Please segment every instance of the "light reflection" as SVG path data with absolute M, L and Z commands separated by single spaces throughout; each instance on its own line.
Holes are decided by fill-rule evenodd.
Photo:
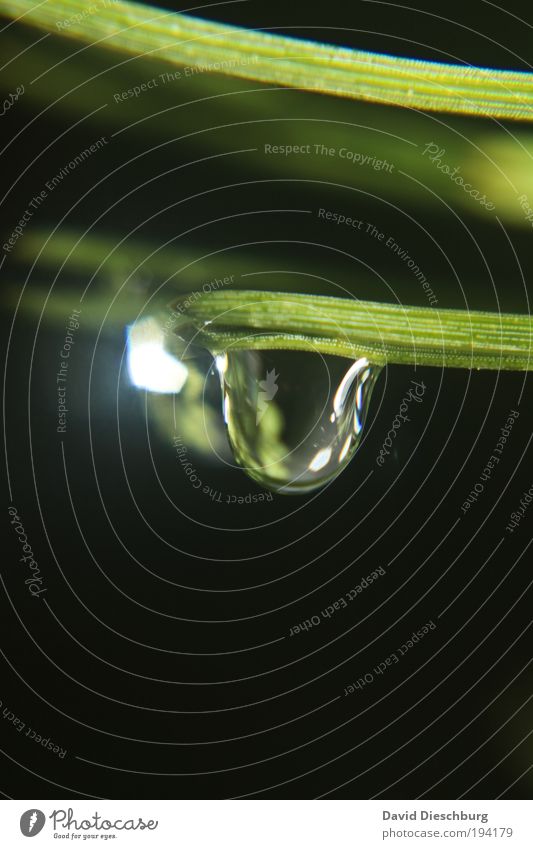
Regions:
M 354 362 L 343 378 L 335 394 L 333 402 L 334 411 L 337 417 L 341 416 L 344 410 L 345 403 L 353 383 L 355 379 L 359 377 L 362 382 L 358 388 L 360 389 L 362 384 L 369 374 L 360 376 L 361 371 L 368 368 L 370 362 L 365 358 L 361 358 Z
M 148 317 L 140 320 L 127 328 L 127 337 L 128 355 L 127 360 L 130 379 L 135 386 L 156 393 L 179 393 L 187 380 L 188 369 L 178 357 L 170 353 L 165 347 L 165 335 L 162 327 L 155 317 Z
M 352 441 L 352 435 L 350 434 L 347 438 L 341 451 L 339 455 L 339 463 L 340 463 L 344 460 L 347 455 L 351 445 Z
M 331 457 L 332 451 L 331 447 L 327 447 L 317 452 L 312 460 L 309 465 L 309 469 L 315 472 L 320 470 L 326 466 L 329 462 Z

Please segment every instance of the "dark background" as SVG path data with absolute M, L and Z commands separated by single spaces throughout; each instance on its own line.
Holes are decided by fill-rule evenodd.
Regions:
M 528 311 L 532 232 L 518 216 L 489 216 L 441 181 L 419 191 L 406 179 L 356 168 L 332 171 L 318 159 L 266 162 L 260 145 L 322 141 L 363 151 L 384 150 L 392 162 L 402 162 L 406 139 L 437 140 L 449 151 L 463 138 L 468 151 L 487 129 L 495 139 L 531 141 L 526 128 L 489 121 L 420 114 L 204 75 L 118 105 L 112 95 L 169 68 L 150 59 L 146 64 L 92 48 L 75 57 L 79 43 L 51 37 L 11 63 L 3 74 L 6 93 L 23 81 L 27 93 L 2 119 L 2 158 L 2 236 L 7 239 L 31 198 L 67 161 L 104 134 L 110 141 L 52 191 L 1 268 L 6 369 L 6 454 L 9 483 L 4 489 L 1 707 L 68 751 L 62 760 L 1 719 L 1 790 L 7 798 L 203 798 L 235 797 L 528 798 L 531 794 L 531 597 L 530 512 L 512 535 L 504 529 L 531 484 L 531 384 L 523 374 L 389 366 L 379 378 L 362 447 L 346 471 L 331 486 L 310 495 L 242 505 L 218 503 L 191 489 L 177 463 L 171 433 L 150 412 L 150 400 L 130 385 L 124 366 L 125 325 L 160 300 L 234 272 L 242 288 L 266 286 L 427 305 L 420 287 L 399 260 L 370 239 L 318 220 L 320 206 L 374 222 L 407 250 L 427 275 L 442 307 Z M 246 1 L 195 12 L 222 21 L 396 55 L 530 70 L 532 10 L 525 4 L 447 4 L 441 15 L 433 3 L 413 8 L 372 1 L 311 6 Z M 55 377 L 67 319 L 89 286 L 69 370 L 67 434 L 57 434 Z M 240 496 L 262 491 L 240 471 L 191 450 L 199 476 L 215 491 Z M 31 599 L 7 510 L 15 504 L 45 579 L 47 594 Z M 374 461 L 412 379 L 426 383 L 425 398 L 399 433 L 394 453 L 381 470 Z M 464 515 L 460 508 L 481 474 L 511 409 L 521 412 L 500 462 L 479 501 Z M 308 632 L 290 637 L 290 627 L 317 614 L 379 566 L 387 572 L 350 605 Z M 347 697 L 344 687 L 371 671 L 431 619 L 438 627 L 373 683 Z M 39 38 L 39 31 L 14 25 L 0 34 L 8 60 Z M 89 246 L 83 261 L 61 247 L 74 234 Z M 60 61 L 60 65 L 31 86 L 29 81 Z

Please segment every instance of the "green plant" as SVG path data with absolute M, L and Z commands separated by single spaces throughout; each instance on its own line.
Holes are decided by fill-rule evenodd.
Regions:
M 179 312 L 178 328 L 192 322 L 199 337 L 214 354 L 230 349 L 262 350 L 266 349 L 307 350 L 353 358 L 366 357 L 377 366 L 389 363 L 488 369 L 532 370 L 533 320 L 530 316 L 462 310 L 441 310 L 329 297 L 257 291 L 218 291 L 199 298 L 188 298 L 186 310 Z
M 273 83 L 329 94 L 420 109 L 525 120 L 533 120 L 533 74 L 420 61 L 364 52 L 233 27 L 181 14 L 173 14 L 146 5 L 119 0 L 112 5 L 88 11 L 84 0 L 50 0 L 37 4 L 30 0 L 4 0 L 2 12 L 51 32 L 60 32 L 68 37 L 120 50 L 133 55 L 156 56 L 175 65 L 196 67 L 263 82 Z
M 233 27 L 121 0 L 88 9 L 81 0 L 51 0 L 35 5 L 32 0 L 6 0 L 1 11 L 15 19 L 90 45 L 120 50 L 145 62 L 156 59 L 172 64 L 313 91 L 412 108 L 527 120 L 533 119 L 533 74 L 416 61 L 344 49 Z M 530 369 L 531 318 L 520 315 L 408 307 L 370 302 L 292 294 L 236 291 L 211 293 L 192 304 L 187 313 L 213 351 L 222 351 L 226 347 L 310 349 L 347 356 L 367 356 L 378 365 L 388 362 L 485 368 Z M 98 234 L 88 245 L 60 236 L 43 250 L 41 265 L 68 254 L 79 267 L 89 266 L 94 254 L 108 253 L 108 269 L 117 268 L 120 276 L 120 252 L 116 257 L 112 238 L 106 248 Z M 148 266 L 163 275 L 175 259 L 154 256 Z M 430 167 L 411 142 L 412 170 Z M 524 224 L 524 216 L 513 198 L 514 213 Z M 28 238 L 23 249 L 30 255 L 36 246 Z M 459 146 L 454 157 L 463 161 L 466 148 Z M 199 274 L 190 261 L 189 283 Z M 133 262 L 136 248 L 128 245 L 128 259 Z M 144 262 L 145 249 L 137 249 L 139 263 Z

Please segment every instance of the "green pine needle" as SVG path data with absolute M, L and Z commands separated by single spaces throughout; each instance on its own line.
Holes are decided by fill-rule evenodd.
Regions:
M 131 55 L 159 58 L 178 66 L 187 66 L 249 79 L 333 95 L 412 108 L 507 119 L 533 120 L 533 73 L 506 71 L 408 59 L 339 47 L 226 25 L 123 0 L 104 0 L 89 7 L 84 0 L 47 0 L 36 4 L 34 0 L 3 0 L 1 12 L 52 33 L 123 51 Z
M 215 291 L 205 295 L 196 292 L 173 303 L 169 326 L 174 326 L 178 333 L 188 324 L 195 326 L 196 338 L 215 354 L 234 348 L 308 350 L 354 358 L 364 356 L 377 365 L 389 363 L 485 369 L 532 370 L 533 319 L 526 315 L 460 310 L 442 310 L 330 297 L 256 291 Z

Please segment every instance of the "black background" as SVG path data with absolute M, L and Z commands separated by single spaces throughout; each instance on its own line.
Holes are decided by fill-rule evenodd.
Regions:
M 52 230 L 96 233 L 128 247 L 176 241 L 193 258 L 217 251 L 215 274 L 267 271 L 244 287 L 267 285 L 425 305 L 419 286 L 381 246 L 317 219 L 319 206 L 361 216 L 395 237 L 426 271 L 442 306 L 527 311 L 532 231 L 459 204 L 422 203 L 408 191 L 391 197 L 385 174 L 371 188 L 354 168 L 339 187 L 285 162 L 275 174 L 258 151 L 189 164 L 210 154 L 258 147 L 245 122 L 255 118 L 251 82 L 217 80 L 220 102 L 187 104 L 198 92 L 168 87 L 132 104 L 150 118 L 131 128 L 111 94 L 124 86 L 112 68 L 122 55 L 93 50 L 68 59 L 2 118 L 2 142 L 17 138 L 1 156 L 4 191 L 24 172 L 2 206 L 4 239 L 12 231 L 32 195 L 75 154 L 104 133 L 111 141 L 51 193 L 2 269 L 6 350 L 6 452 L 10 485 L 4 489 L 0 699 L 4 708 L 68 751 L 62 760 L 1 721 L 1 790 L 7 798 L 193 798 L 254 797 L 518 798 L 531 796 L 531 598 L 530 513 L 511 536 L 504 528 L 531 481 L 531 383 L 523 374 L 389 366 L 379 379 L 362 448 L 339 480 L 315 494 L 244 505 L 216 503 L 192 490 L 177 464 L 172 441 L 146 413 L 146 397 L 129 385 L 123 364 L 125 322 L 105 320 L 106 307 L 131 270 L 95 276 L 60 261 L 32 267 L 39 245 Z M 531 68 L 531 9 L 525 4 L 428 4 L 414 8 L 372 1 L 311 6 L 247 1 L 192 12 L 222 21 L 398 55 L 524 70 Z M 344 123 L 345 142 L 359 150 L 357 123 L 409 135 L 478 138 L 482 121 L 410 113 L 292 91 L 268 92 L 266 88 L 253 98 L 264 104 L 263 141 L 284 144 L 293 113 L 310 119 L 294 125 L 301 143 L 327 137 L 331 127 L 311 122 L 327 114 Z M 67 317 L 88 283 L 103 299 L 97 322 L 83 310 L 70 372 L 68 433 L 57 435 L 55 377 Z M 46 581 L 47 594 L 33 600 L 24 585 L 18 543 L 9 522 L 9 504 L 16 506 Z M 412 379 L 425 382 L 426 391 L 382 470 L 374 461 Z M 308 632 L 290 637 L 290 627 L 320 612 L 380 565 L 387 573 L 347 608 Z M 244 496 L 262 491 L 240 471 L 194 456 L 198 473 L 214 490 Z M 460 505 L 477 482 L 511 409 L 521 411 L 500 463 L 477 504 L 463 515 Z M 14 63 L 27 89 L 36 72 L 79 49 L 79 43 L 52 38 Z M 131 296 L 146 311 L 155 292 L 171 298 L 172 288 L 148 260 L 121 291 L 121 304 Z M 362 690 L 344 697 L 345 687 L 374 668 L 430 619 L 438 626 L 393 667 Z M 52 78 L 68 92 L 91 67 L 105 68 L 98 91 L 91 82 L 72 95 L 70 111 L 54 101 Z M 40 37 L 37 30 L 15 27 L 1 34 L 7 56 Z M 153 76 L 131 61 L 126 70 L 131 86 Z M 72 126 L 100 102 L 109 104 L 99 117 Z M 495 133 L 526 133 L 525 128 L 488 122 Z M 226 123 L 237 125 L 190 137 L 180 137 Z M 107 256 L 94 253 L 94 270 Z M 4 88 L 14 90 L 13 68 Z M 179 106 L 164 118 L 154 112 Z M 313 210 L 310 215 L 272 210 Z

